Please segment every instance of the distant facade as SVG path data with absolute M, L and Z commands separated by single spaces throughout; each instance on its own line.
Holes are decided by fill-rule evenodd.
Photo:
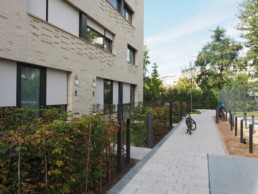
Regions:
M 49 106 L 64 107 L 68 110 L 87 114 L 93 104 L 112 104 L 143 101 L 143 1 L 139 0 L 21 0 L 17 1 L 1 0 L 0 7 L 0 107 L 30 107 L 36 109 Z
M 180 77 L 177 75 L 174 75 L 170 76 L 165 76 L 160 78 L 161 82 L 162 81 L 164 89 L 165 88 L 171 88 L 175 87 L 178 82 Z

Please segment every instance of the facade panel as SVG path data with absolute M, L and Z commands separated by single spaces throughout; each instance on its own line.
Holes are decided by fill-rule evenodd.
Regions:
M 28 13 L 29 13 L 38 17 L 44 20 L 46 20 L 46 0 L 27 0 L 27 9 Z
M 66 105 L 67 103 L 67 72 L 63 71 L 56 70 L 52 69 L 47 69 L 46 84 L 46 105 Z
M 16 106 L 16 92 L 17 82 L 16 84 L 17 76 L 17 66 L 15 62 L 7 60 L 1 59 L 0 60 L 0 107 L 3 107 Z
M 59 27 L 76 36 L 79 36 L 79 11 L 75 9 L 70 5 L 64 1 L 62 0 L 49 0 L 48 19 L 49 22 Z

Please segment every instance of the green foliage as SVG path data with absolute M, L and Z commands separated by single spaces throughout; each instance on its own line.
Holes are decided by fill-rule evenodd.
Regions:
M 145 78 L 148 71 L 147 66 L 151 63 L 149 59 L 148 53 L 149 51 L 146 44 L 145 46 L 144 44 L 144 59 L 143 64 L 144 64 L 143 68 L 145 68 L 143 70 L 144 74 L 144 78 Z
M 27 109 L 13 109 L 9 110 L 2 110 L 0 121 L 1 125 L 0 148 L 0 190 L 5 193 L 16 193 L 21 190 L 24 193 L 77 193 L 94 191 L 98 191 L 104 181 L 112 170 L 114 170 L 115 162 L 114 148 L 110 145 L 116 137 L 118 127 L 116 122 L 103 120 L 99 115 L 92 116 L 85 116 L 81 118 L 74 117 L 71 113 L 64 114 L 60 114 L 57 109 L 49 109 L 41 111 L 42 118 L 37 118 L 34 111 Z
M 242 48 L 242 45 L 239 43 L 226 36 L 226 31 L 218 26 L 213 32 L 211 38 L 211 42 L 207 43 L 202 49 L 199 53 L 195 62 L 195 66 L 200 69 L 200 74 L 197 76 L 196 81 L 201 89 L 221 89 L 227 84 L 229 79 L 232 75 L 232 69 L 238 69 L 237 65 L 238 53 Z
M 238 16 L 241 21 L 241 22 L 238 27 L 238 29 L 242 31 L 242 37 L 246 39 L 245 45 L 248 49 L 248 50 L 245 57 L 243 57 L 242 61 L 244 65 L 245 66 L 249 66 L 254 67 L 254 70 L 257 75 L 258 71 L 258 19 L 257 15 L 258 9 L 258 1 L 256 0 L 244 0 L 240 5 L 239 13 Z
M 147 131 L 146 127 L 147 125 L 146 121 L 148 115 L 153 115 L 154 123 L 153 125 L 154 129 L 154 144 L 158 143 L 167 133 L 171 130 L 169 126 L 169 108 L 168 106 L 164 106 L 164 103 L 153 102 L 149 102 L 144 104 L 144 106 L 138 106 L 133 109 L 131 120 L 131 140 L 132 145 L 138 146 L 141 147 L 146 147 L 147 141 Z M 173 123 L 177 123 L 181 120 L 180 111 L 180 102 L 173 102 Z M 182 106 L 186 106 L 186 104 L 182 102 Z
M 151 76 L 152 74 L 151 78 L 147 78 L 145 79 L 144 88 L 144 101 L 159 101 L 161 97 L 164 90 L 162 87 L 162 81 L 158 78 L 159 76 L 158 71 L 158 67 L 156 63 L 154 63 L 152 72 Z

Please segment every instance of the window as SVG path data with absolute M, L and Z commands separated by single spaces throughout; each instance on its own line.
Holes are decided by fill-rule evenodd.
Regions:
M 129 7 L 125 4 L 124 13 L 124 17 L 131 25 L 132 23 L 132 15 L 133 13 Z
M 112 52 L 112 40 L 109 39 L 105 37 L 104 44 L 104 49 L 110 52 Z
M 27 0 L 27 11 L 31 14 L 40 18 L 50 23 L 55 25 L 64 30 L 76 36 L 80 35 L 79 34 L 79 12 L 78 10 L 71 6 L 66 2 L 62 0 Z
M 108 0 L 109 3 L 112 4 L 114 8 L 118 10 L 123 17 L 131 24 L 132 24 L 132 18 L 133 12 L 130 7 L 126 4 L 124 0 Z
M 103 27 L 96 23 L 85 15 L 84 13 L 80 13 L 80 34 L 79 32 L 80 37 L 86 40 L 92 44 L 110 52 L 112 52 L 112 43 L 113 35 L 103 28 Z
M 107 0 L 118 10 L 120 10 L 121 4 L 121 0 Z
M 103 35 L 102 35 L 93 29 L 89 27 L 87 27 L 86 40 L 93 44 L 93 45 L 97 46 L 101 48 L 104 48 L 104 39 Z
M 20 107 L 27 107 L 33 109 L 38 109 L 46 105 L 46 101 L 45 96 L 46 95 L 45 84 L 46 69 L 38 67 L 25 64 L 19 64 L 18 66 L 17 77 L 18 81 L 17 90 L 17 106 Z
M 128 46 L 127 51 L 127 61 L 131 64 L 135 64 L 135 58 L 136 50 L 130 46 Z
M 113 112 L 112 103 L 113 105 L 113 81 L 109 80 L 104 80 L 104 110 L 105 114 L 107 112 Z

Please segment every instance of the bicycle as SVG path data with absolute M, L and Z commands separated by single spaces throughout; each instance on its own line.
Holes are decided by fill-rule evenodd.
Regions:
M 191 135 L 192 132 L 191 131 L 196 129 L 197 126 L 196 123 L 192 118 L 189 112 L 189 115 L 186 119 L 185 121 L 187 126 L 187 132 L 185 133 L 189 133 Z

